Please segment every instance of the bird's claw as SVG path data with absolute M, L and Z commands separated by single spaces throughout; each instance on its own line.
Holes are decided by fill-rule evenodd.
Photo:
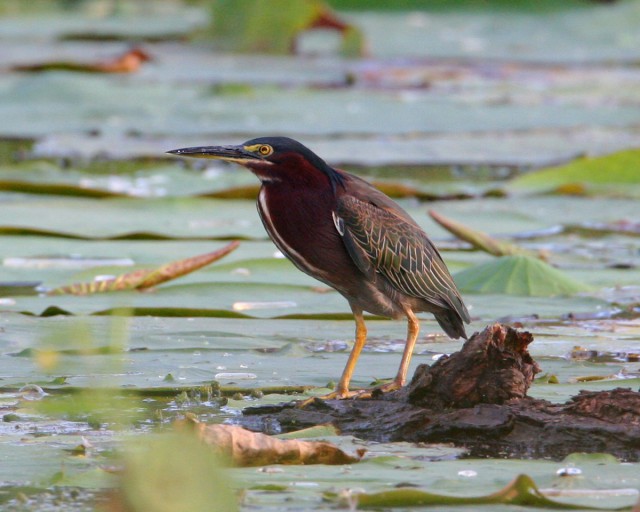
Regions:
M 397 390 L 401 388 L 402 384 L 395 380 L 369 389 L 365 389 L 354 391 L 350 391 L 346 390 L 340 391 L 337 390 L 324 395 L 311 397 L 296 404 L 296 408 L 303 408 L 317 400 L 323 401 L 332 400 L 357 399 L 369 399 L 381 396 L 382 394 Z
M 361 398 L 363 394 L 365 394 L 370 390 L 366 390 L 348 391 L 349 390 L 340 391 L 336 390 L 327 394 L 319 396 L 314 396 L 299 402 L 295 404 L 297 408 L 303 408 L 312 403 L 318 400 L 320 401 L 335 400 L 356 399 Z

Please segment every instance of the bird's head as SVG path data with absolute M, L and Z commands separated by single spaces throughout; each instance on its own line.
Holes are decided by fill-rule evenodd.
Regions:
M 190 147 L 172 150 L 167 152 L 179 156 L 224 160 L 237 163 L 251 170 L 261 181 L 266 183 L 284 181 L 291 183 L 326 183 L 327 178 L 332 187 L 342 183 L 342 177 L 321 158 L 305 146 L 297 141 L 287 137 L 259 137 L 239 145 Z

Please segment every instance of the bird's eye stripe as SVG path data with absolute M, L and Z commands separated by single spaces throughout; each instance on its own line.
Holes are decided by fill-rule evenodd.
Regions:
M 274 153 L 273 147 L 267 144 L 256 144 L 249 146 L 244 146 L 244 149 L 251 152 L 259 154 L 261 156 L 265 157 L 270 155 Z

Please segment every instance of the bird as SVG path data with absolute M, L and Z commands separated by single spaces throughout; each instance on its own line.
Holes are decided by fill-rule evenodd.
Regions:
M 333 167 L 302 143 L 287 137 L 273 136 L 255 138 L 239 145 L 189 147 L 167 151 L 171 155 L 222 160 L 239 164 L 250 170 L 261 182 L 257 203 L 258 212 L 266 231 L 278 249 L 300 270 L 338 291 L 348 302 L 355 320 L 355 341 L 340 379 L 334 391 L 319 398 L 338 399 L 366 397 L 399 389 L 405 385 L 410 361 L 420 328 L 417 312 L 431 312 L 445 333 L 452 339 L 467 338 L 464 325 L 470 323 L 469 313 L 449 271 L 438 250 L 413 218 L 393 200 L 362 178 Z M 364 311 L 379 316 L 407 320 L 407 337 L 399 368 L 393 380 L 370 390 L 350 391 L 350 382 L 359 357 L 367 339 Z

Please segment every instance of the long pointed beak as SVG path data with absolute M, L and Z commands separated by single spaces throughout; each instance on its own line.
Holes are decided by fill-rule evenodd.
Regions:
M 263 161 L 262 157 L 254 153 L 247 150 L 241 145 L 235 146 L 215 146 L 193 147 L 183 148 L 167 151 L 167 153 L 182 156 L 197 158 L 217 159 L 234 162 L 241 164 L 253 161 Z

